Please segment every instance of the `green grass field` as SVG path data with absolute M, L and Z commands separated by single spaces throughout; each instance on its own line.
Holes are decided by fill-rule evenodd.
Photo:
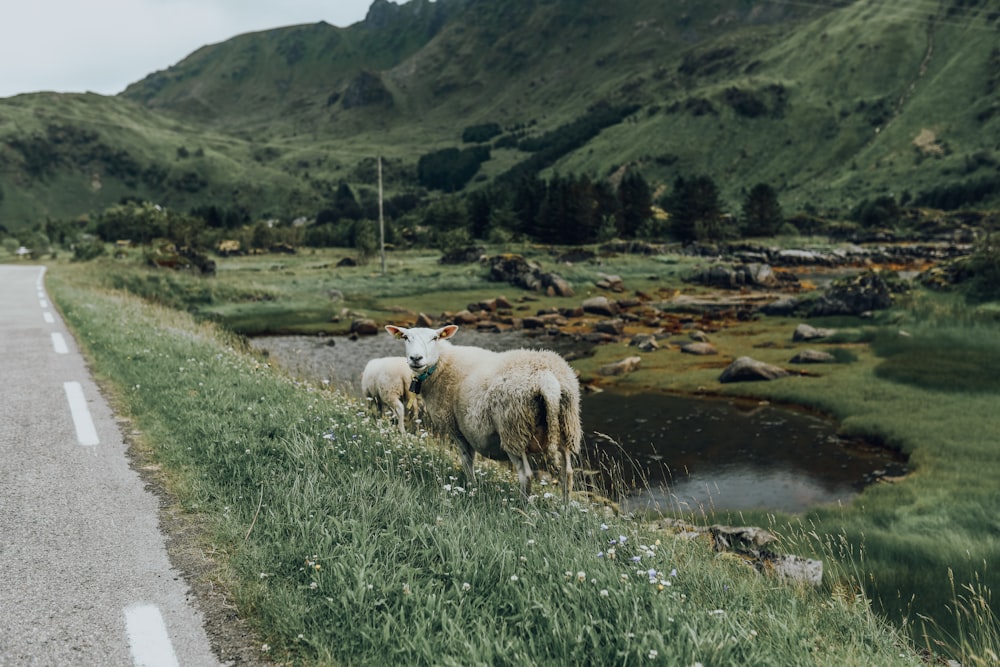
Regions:
M 575 574 L 584 571 L 601 607 L 616 599 L 609 582 L 618 571 L 595 559 L 602 521 L 637 545 L 661 542 L 654 566 L 663 573 L 697 561 L 708 589 L 742 570 L 720 572 L 705 547 L 644 533 L 640 523 L 605 517 L 583 505 L 567 510 L 545 500 L 523 507 L 505 476 L 489 468 L 474 494 L 455 492 L 458 473 L 448 447 L 393 435 L 344 397 L 289 380 L 241 352 L 239 342 L 180 312 L 143 304 L 116 288 L 152 284 L 171 303 L 205 291 L 212 295 L 186 304 L 203 320 L 221 317 L 234 294 L 274 294 L 319 308 L 328 287 L 344 291 L 342 307 L 373 306 L 372 317 L 397 317 L 391 306 L 412 303 L 415 283 L 425 285 L 426 311 L 458 310 L 474 293 L 516 295 L 513 287 L 486 283 L 474 267 L 443 267 L 425 257 L 395 256 L 385 277 L 373 266 L 331 270 L 333 254 L 276 259 L 272 256 L 223 263 L 216 279 L 155 272 L 127 264 L 55 265 L 49 275 L 53 295 L 129 415 L 141 423 L 156 457 L 163 459 L 186 510 L 208 516 L 219 532 L 207 538 L 227 555 L 230 584 L 271 645 L 314 659 L 366 663 L 373 655 L 343 653 L 318 639 L 344 610 L 339 596 L 320 604 L 299 598 L 313 582 L 300 569 L 307 558 L 323 567 L 317 587 L 373 586 L 370 601 L 389 608 L 400 627 L 434 627 L 437 634 L 485 626 L 471 617 L 449 626 L 442 618 L 473 588 L 515 576 L 534 590 L 512 607 L 504 596 L 471 605 L 494 618 L 529 620 L 534 630 L 475 640 L 442 639 L 449 647 L 405 643 L 408 649 L 491 662 L 515 645 L 527 655 L 539 651 L 532 636 L 545 614 L 577 625 L 597 612 L 554 610 L 576 595 Z M 769 383 L 721 385 L 715 380 L 726 360 L 745 355 L 782 365 L 794 352 L 794 319 L 764 318 L 710 333 L 722 357 L 712 362 L 666 350 L 643 354 L 642 368 L 619 382 L 685 393 L 743 395 L 820 410 L 838 419 L 844 435 L 861 435 L 909 454 L 911 474 L 901 482 L 871 486 L 851 506 L 816 509 L 799 516 L 752 514 L 693 517 L 699 521 L 763 525 L 781 535 L 783 551 L 824 558 L 829 579 L 823 592 L 784 591 L 780 603 L 755 599 L 766 582 L 725 582 L 724 587 L 750 586 L 747 618 L 783 616 L 793 603 L 823 617 L 833 594 L 849 590 L 872 602 L 838 610 L 874 631 L 873 613 L 884 614 L 919 646 L 976 664 L 990 664 L 1000 647 L 994 602 L 1000 504 L 995 436 L 1000 430 L 996 401 L 1000 380 L 990 372 L 1000 358 L 995 324 L 954 298 L 917 292 L 876 321 L 813 322 L 844 327 L 844 333 L 827 346 L 848 362 L 823 366 L 817 377 L 792 377 Z M 803 655 L 756 648 L 728 648 L 705 661 L 700 640 L 684 648 L 664 618 L 679 619 L 683 607 L 658 608 L 660 597 L 634 599 L 625 593 L 591 641 L 608 641 L 611 626 L 639 638 L 664 633 L 666 645 L 617 641 L 604 657 L 614 662 L 640 658 L 654 650 L 672 662 L 801 664 Z M 679 278 L 687 259 L 622 257 L 562 268 L 586 296 L 588 276 L 597 271 L 622 275 L 628 285 L 682 286 Z M 542 654 L 554 662 L 578 658 L 587 637 L 556 634 Z M 635 350 L 609 344 L 573 364 L 583 377 Z M 404 588 L 430 594 L 421 613 L 441 619 L 415 616 Z M 721 598 L 685 590 L 684 605 L 696 598 L 715 609 Z M 818 633 L 833 643 L 852 641 L 826 626 Z M 816 617 L 811 628 L 787 629 L 808 637 L 829 621 Z M 367 534 L 390 540 L 392 545 L 363 544 Z M 641 618 L 656 618 L 653 635 L 639 627 Z M 304 617 L 326 617 L 304 633 Z M 553 565 L 544 576 L 524 562 Z M 278 598 L 293 609 L 264 610 Z M 379 624 L 377 631 L 399 641 L 399 633 Z M 456 555 L 482 563 L 453 566 Z M 116 317 L 126 318 L 120 327 L 101 323 Z M 537 562 L 538 545 L 553 549 Z M 798 623 L 802 608 L 781 623 Z M 299 646 L 299 633 L 318 646 Z M 239 544 L 256 516 L 247 544 Z M 371 623 L 389 622 L 374 612 Z

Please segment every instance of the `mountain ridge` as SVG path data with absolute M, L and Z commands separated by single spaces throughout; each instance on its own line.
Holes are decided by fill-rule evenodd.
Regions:
M 111 99 L 20 96 L 0 101 L 0 214 L 9 228 L 11 217 L 65 216 L 93 212 L 125 195 L 185 208 L 220 200 L 252 208 L 256 217 L 312 217 L 342 181 L 364 191 L 372 186 L 370 162 L 383 154 L 394 175 L 391 190 L 422 192 L 415 175 L 418 159 L 435 150 L 461 146 L 464 128 L 493 123 L 502 129 L 469 189 L 479 187 L 532 157 L 516 141 L 565 128 L 599 104 L 636 110 L 545 165 L 540 173 L 583 173 L 599 179 L 625 168 L 639 170 L 660 192 L 680 176 L 705 173 L 716 180 L 730 208 L 757 182 L 774 186 L 789 211 L 810 210 L 841 216 L 866 199 L 888 196 L 904 203 L 945 201 L 942 189 L 952 188 L 961 206 L 1000 207 L 1000 50 L 992 45 L 1000 29 L 1000 1 L 972 0 L 867 3 L 718 0 L 670 4 L 646 0 L 615 6 L 596 0 L 413 0 L 404 4 L 375 0 L 364 21 L 342 29 L 321 22 L 249 33 L 199 49 L 176 64 L 142 78 Z M 101 138 L 82 145 L 59 141 L 60 127 L 76 127 L 74 137 L 94 133 Z M 121 119 L 133 132 L 105 130 L 108 114 Z M 47 160 L 47 169 L 32 172 L 31 165 Z M 50 195 L 59 186 L 77 195 Z

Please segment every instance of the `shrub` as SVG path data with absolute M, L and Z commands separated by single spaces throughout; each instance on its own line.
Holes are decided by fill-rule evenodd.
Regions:
M 84 241 L 74 244 L 73 249 L 73 261 L 88 261 L 105 254 L 106 250 L 105 245 L 99 240 L 96 239 L 88 241 Z

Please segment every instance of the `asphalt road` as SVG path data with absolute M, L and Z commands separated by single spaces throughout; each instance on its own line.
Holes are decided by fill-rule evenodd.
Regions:
M 46 296 L 41 266 L 0 265 L 0 666 L 131 665 L 200 667 L 220 664 L 212 651 L 193 593 L 169 561 L 164 539 L 158 527 L 158 501 L 132 469 L 114 415 L 97 388 L 73 338 Z

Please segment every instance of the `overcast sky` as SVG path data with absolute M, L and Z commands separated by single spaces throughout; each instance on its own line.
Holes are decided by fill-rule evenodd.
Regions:
M 363 20 L 373 0 L 5 0 L 0 16 L 0 98 L 37 91 L 94 92 L 111 96 L 154 71 L 168 68 L 202 46 L 218 43 L 242 33 L 323 21 L 342 28 Z M 396 0 L 396 4 L 406 4 L 405 0 Z

